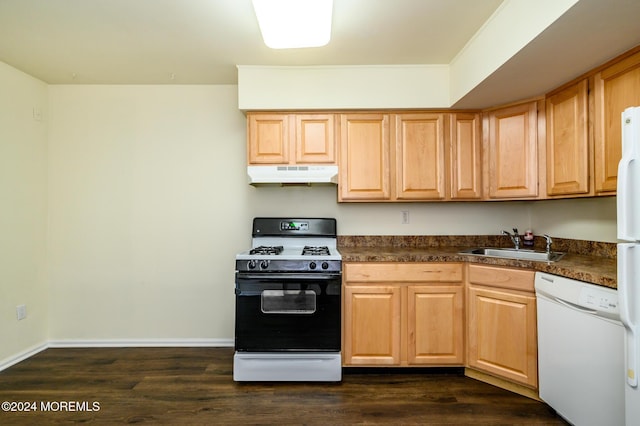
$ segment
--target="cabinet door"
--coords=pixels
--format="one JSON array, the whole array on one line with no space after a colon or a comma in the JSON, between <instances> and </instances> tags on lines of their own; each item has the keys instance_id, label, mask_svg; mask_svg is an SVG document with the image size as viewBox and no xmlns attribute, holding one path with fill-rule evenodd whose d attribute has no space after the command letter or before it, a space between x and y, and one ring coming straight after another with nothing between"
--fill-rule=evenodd
<instances>
[{"instance_id":1,"label":"cabinet door","mask_svg":"<svg viewBox=\"0 0 640 426\"><path fill-rule=\"evenodd\" d=\"M296 163L301 164L313 164L336 163L335 148L335 122L333 114L296 114L292 116L295 120L295 127L296 131L295 142Z\"/></svg>"},{"instance_id":2,"label":"cabinet door","mask_svg":"<svg viewBox=\"0 0 640 426\"><path fill-rule=\"evenodd\" d=\"M426 285L407 287L407 362L411 365L463 365L464 361L463 348L463 292L462 286L455 286L437 287Z\"/></svg>"},{"instance_id":3,"label":"cabinet door","mask_svg":"<svg viewBox=\"0 0 640 426\"><path fill-rule=\"evenodd\" d=\"M401 323L400 318L401 292L399 286L361 286L345 285L344 290L344 332L343 357L345 365L400 365L400 331Z\"/></svg>"},{"instance_id":4,"label":"cabinet door","mask_svg":"<svg viewBox=\"0 0 640 426\"><path fill-rule=\"evenodd\" d=\"M396 182L396 199L445 199L445 114L427 113L419 114L401 114L395 115Z\"/></svg>"},{"instance_id":5,"label":"cabinet door","mask_svg":"<svg viewBox=\"0 0 640 426\"><path fill-rule=\"evenodd\" d=\"M583 194L589 192L589 159L590 153L587 134L587 94L588 88L587 79L547 98L546 102L547 168L547 195L556 195Z\"/></svg>"},{"instance_id":6,"label":"cabinet door","mask_svg":"<svg viewBox=\"0 0 640 426\"><path fill-rule=\"evenodd\" d=\"M478 114L464 113L455 113L451 115L450 135L450 169L449 173L451 181L451 199L478 199L482 197L482 186L481 129L480 118Z\"/></svg>"},{"instance_id":7,"label":"cabinet door","mask_svg":"<svg viewBox=\"0 0 640 426\"><path fill-rule=\"evenodd\" d=\"M390 155L389 114L342 114L341 118L340 133L339 190L339 201L348 200L390 200Z\"/></svg>"},{"instance_id":8,"label":"cabinet door","mask_svg":"<svg viewBox=\"0 0 640 426\"><path fill-rule=\"evenodd\" d=\"M287 164L289 161L289 147L290 139L289 116L286 114L247 114L248 126L248 164Z\"/></svg>"},{"instance_id":9,"label":"cabinet door","mask_svg":"<svg viewBox=\"0 0 640 426\"><path fill-rule=\"evenodd\" d=\"M489 180L489 197L494 199L515 198L532 198L538 195L537 113L537 102L530 102L489 112L489 139L488 148Z\"/></svg>"},{"instance_id":10,"label":"cabinet door","mask_svg":"<svg viewBox=\"0 0 640 426\"><path fill-rule=\"evenodd\" d=\"M617 169L621 156L621 114L627 107L640 105L640 52L626 58L607 68L595 76L595 192L612 194L617 188Z\"/></svg>"},{"instance_id":11,"label":"cabinet door","mask_svg":"<svg viewBox=\"0 0 640 426\"><path fill-rule=\"evenodd\" d=\"M537 345L536 322L536 296L520 294L506 290L485 288L470 286L468 296L468 366L535 388L537 387Z\"/></svg>"}]
</instances>

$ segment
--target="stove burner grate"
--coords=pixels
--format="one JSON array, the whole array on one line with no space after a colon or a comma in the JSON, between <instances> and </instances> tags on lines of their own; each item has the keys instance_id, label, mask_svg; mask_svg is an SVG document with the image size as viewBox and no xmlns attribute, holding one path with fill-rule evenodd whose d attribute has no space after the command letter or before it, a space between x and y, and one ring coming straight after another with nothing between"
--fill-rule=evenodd
<instances>
[{"instance_id":1,"label":"stove burner grate","mask_svg":"<svg viewBox=\"0 0 640 426\"><path fill-rule=\"evenodd\" d=\"M327 246L305 246L302 251L302 255L305 256L311 256L324 255L328 256L330 254L329 249Z\"/></svg>"},{"instance_id":2,"label":"stove burner grate","mask_svg":"<svg viewBox=\"0 0 640 426\"><path fill-rule=\"evenodd\" d=\"M253 255L276 255L280 254L283 250L283 246L260 246L250 250L250 254Z\"/></svg>"}]
</instances>

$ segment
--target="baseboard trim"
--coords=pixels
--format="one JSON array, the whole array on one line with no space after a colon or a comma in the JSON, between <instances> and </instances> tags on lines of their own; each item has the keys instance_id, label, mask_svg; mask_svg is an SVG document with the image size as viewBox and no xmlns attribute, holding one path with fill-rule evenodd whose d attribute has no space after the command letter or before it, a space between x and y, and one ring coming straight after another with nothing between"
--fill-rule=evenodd
<instances>
[{"instance_id":1,"label":"baseboard trim","mask_svg":"<svg viewBox=\"0 0 640 426\"><path fill-rule=\"evenodd\" d=\"M71 339L73 340L53 340L37 345L4 360L0 361L0 372L49 348L83 348L128 347L234 347L234 339L104 339L82 340Z\"/></svg>"},{"instance_id":2,"label":"baseboard trim","mask_svg":"<svg viewBox=\"0 0 640 426\"><path fill-rule=\"evenodd\" d=\"M72 348L127 347L234 347L234 339L99 339L83 340L71 339L69 340L55 340L49 341L48 347L53 348Z\"/></svg>"},{"instance_id":3,"label":"baseboard trim","mask_svg":"<svg viewBox=\"0 0 640 426\"><path fill-rule=\"evenodd\" d=\"M48 348L48 344L47 342L34 346L20 353L1 361L0 362L0 372L24 360L29 358L34 355Z\"/></svg>"},{"instance_id":4,"label":"baseboard trim","mask_svg":"<svg viewBox=\"0 0 640 426\"><path fill-rule=\"evenodd\" d=\"M541 401L537 389L533 389L524 385L514 383L509 381L475 369L467 367L464 372L466 376L501 388L538 401Z\"/></svg>"}]
</instances>

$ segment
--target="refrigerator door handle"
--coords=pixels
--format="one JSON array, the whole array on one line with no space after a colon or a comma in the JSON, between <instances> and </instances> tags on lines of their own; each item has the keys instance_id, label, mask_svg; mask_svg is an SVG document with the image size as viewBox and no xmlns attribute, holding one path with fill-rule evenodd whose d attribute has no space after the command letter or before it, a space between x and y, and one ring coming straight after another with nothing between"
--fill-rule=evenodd
<instances>
[{"instance_id":1,"label":"refrigerator door handle","mask_svg":"<svg viewBox=\"0 0 640 426\"><path fill-rule=\"evenodd\" d=\"M638 303L636 290L633 281L637 276L635 266L640 260L639 252L640 245L632 243L622 243L618 245L617 261L618 263L618 287L620 314L621 320L625 328L625 354L626 376L627 384L632 387L638 387L638 371L637 367L638 359L638 348L640 337L638 333L637 315Z\"/></svg>"},{"instance_id":2,"label":"refrigerator door handle","mask_svg":"<svg viewBox=\"0 0 640 426\"><path fill-rule=\"evenodd\" d=\"M630 191L632 186L629 181L629 170L633 161L635 160L625 153L624 152L619 164L618 169L617 201L618 229L618 239L629 241L635 240L630 234L629 219L634 217L630 209Z\"/></svg>"},{"instance_id":3,"label":"refrigerator door handle","mask_svg":"<svg viewBox=\"0 0 640 426\"><path fill-rule=\"evenodd\" d=\"M640 213L640 200L635 194L640 184L640 174L638 173L637 160L639 160L640 128L640 108L632 107L625 110L622 114L622 157L618 165L617 188L617 219L618 239L629 241L635 241L640 240L640 233L638 229L638 225L634 223Z\"/></svg>"}]
</instances>

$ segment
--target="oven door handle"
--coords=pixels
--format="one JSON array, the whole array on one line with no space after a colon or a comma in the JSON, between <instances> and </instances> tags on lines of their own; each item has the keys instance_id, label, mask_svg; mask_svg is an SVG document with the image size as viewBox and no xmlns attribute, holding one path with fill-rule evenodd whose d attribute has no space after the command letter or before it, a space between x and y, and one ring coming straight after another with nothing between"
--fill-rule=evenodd
<instances>
[{"instance_id":1,"label":"oven door handle","mask_svg":"<svg viewBox=\"0 0 640 426\"><path fill-rule=\"evenodd\" d=\"M281 274L273 273L267 274L238 274L237 279L268 281L278 281L295 279L296 280L312 280L319 281L335 279L340 279L341 275L340 273L331 274L327 273L299 273L283 273Z\"/></svg>"}]
</instances>

